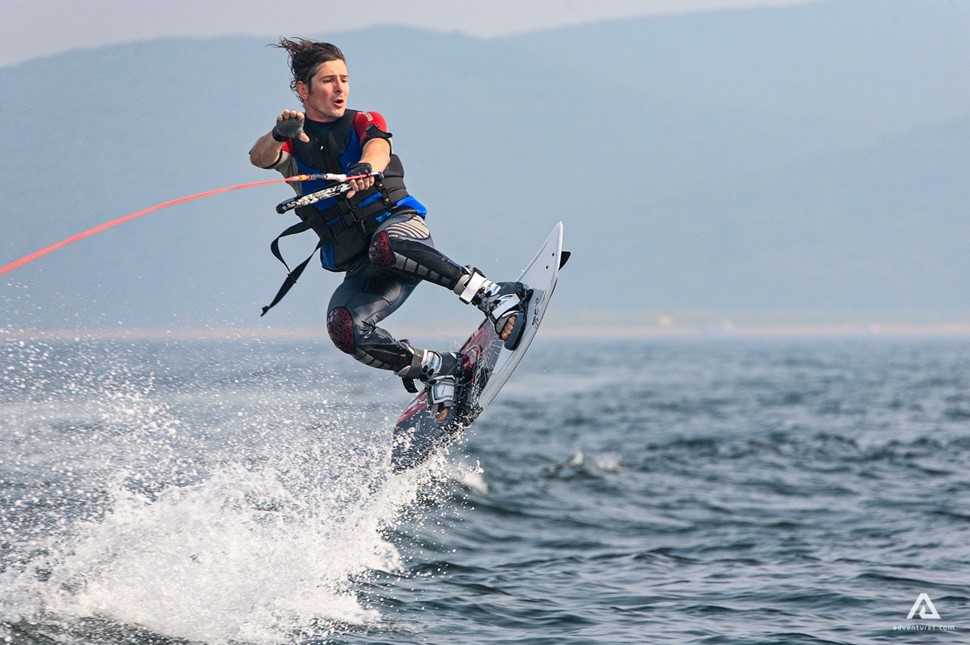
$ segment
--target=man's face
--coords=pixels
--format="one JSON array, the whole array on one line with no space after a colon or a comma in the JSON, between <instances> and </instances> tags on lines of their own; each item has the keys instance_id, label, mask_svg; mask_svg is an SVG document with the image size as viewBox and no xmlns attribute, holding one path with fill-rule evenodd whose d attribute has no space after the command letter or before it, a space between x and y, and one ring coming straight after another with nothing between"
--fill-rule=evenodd
<instances>
[{"instance_id":1,"label":"man's face","mask_svg":"<svg viewBox=\"0 0 970 645\"><path fill-rule=\"evenodd\" d=\"M297 83L297 91L304 104L306 115L310 119L322 122L329 122L339 119L344 115L349 94L349 76L345 61L335 60L320 64L315 71L308 86L301 81Z\"/></svg>"}]
</instances>

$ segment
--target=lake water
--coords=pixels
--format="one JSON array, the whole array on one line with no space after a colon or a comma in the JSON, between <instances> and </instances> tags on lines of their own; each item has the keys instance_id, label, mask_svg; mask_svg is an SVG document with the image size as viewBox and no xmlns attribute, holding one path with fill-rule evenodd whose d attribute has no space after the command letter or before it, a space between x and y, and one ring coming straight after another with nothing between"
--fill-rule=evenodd
<instances>
[{"instance_id":1,"label":"lake water","mask_svg":"<svg viewBox=\"0 0 970 645\"><path fill-rule=\"evenodd\" d=\"M390 430L409 397L393 377L357 365L321 341L1 341L0 346L0 643L241 643L954 643L970 641L970 339L884 339L747 340L732 338L590 342L540 338L505 390L460 443L426 467L399 477L388 473Z\"/></svg>"}]
</instances>

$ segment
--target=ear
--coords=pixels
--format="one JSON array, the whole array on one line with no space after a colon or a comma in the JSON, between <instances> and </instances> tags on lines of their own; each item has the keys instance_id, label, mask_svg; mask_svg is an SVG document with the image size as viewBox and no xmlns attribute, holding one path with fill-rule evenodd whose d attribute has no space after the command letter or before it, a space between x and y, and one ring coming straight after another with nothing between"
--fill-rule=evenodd
<instances>
[{"instance_id":1,"label":"ear","mask_svg":"<svg viewBox=\"0 0 970 645\"><path fill-rule=\"evenodd\" d=\"M305 102L308 97L309 90L306 84L302 81L297 81L296 88L297 94L301 101Z\"/></svg>"}]
</instances>

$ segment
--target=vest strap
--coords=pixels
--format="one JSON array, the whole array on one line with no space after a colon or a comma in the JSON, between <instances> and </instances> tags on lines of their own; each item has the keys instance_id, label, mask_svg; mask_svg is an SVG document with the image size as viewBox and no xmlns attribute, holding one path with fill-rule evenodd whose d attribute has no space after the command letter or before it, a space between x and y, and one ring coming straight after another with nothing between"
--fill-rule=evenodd
<instances>
[{"instance_id":1,"label":"vest strap","mask_svg":"<svg viewBox=\"0 0 970 645\"><path fill-rule=\"evenodd\" d=\"M279 242L281 238L307 231L312 227L306 222L302 221L289 227L273 240L271 244L271 253L286 267L288 274L271 303L263 307L260 316L265 316L267 312L279 302L296 283L310 261L322 245L323 239L319 242L309 256L292 270L283 258L279 248Z\"/></svg>"}]
</instances>

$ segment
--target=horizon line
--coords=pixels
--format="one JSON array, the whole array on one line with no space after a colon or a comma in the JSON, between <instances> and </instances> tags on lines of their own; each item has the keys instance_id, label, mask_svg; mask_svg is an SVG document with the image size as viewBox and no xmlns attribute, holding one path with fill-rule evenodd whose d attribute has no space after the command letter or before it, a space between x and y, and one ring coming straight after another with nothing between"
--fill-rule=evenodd
<instances>
[{"instance_id":1,"label":"horizon line","mask_svg":"<svg viewBox=\"0 0 970 645\"><path fill-rule=\"evenodd\" d=\"M642 324L568 325L545 325L539 335L545 338L562 340L599 339L655 340L672 339L793 339L884 338L889 339L914 338L970 338L970 322L929 323L814 323L747 324L724 321L720 323L685 325ZM297 340L320 341L329 340L326 329L321 327L237 327L219 326L165 328L159 327L64 329L0 329L0 342L38 340L70 341L127 340ZM469 333L469 327L460 325L428 326L404 325L395 330L399 335L414 338L460 338Z\"/></svg>"}]
</instances>

